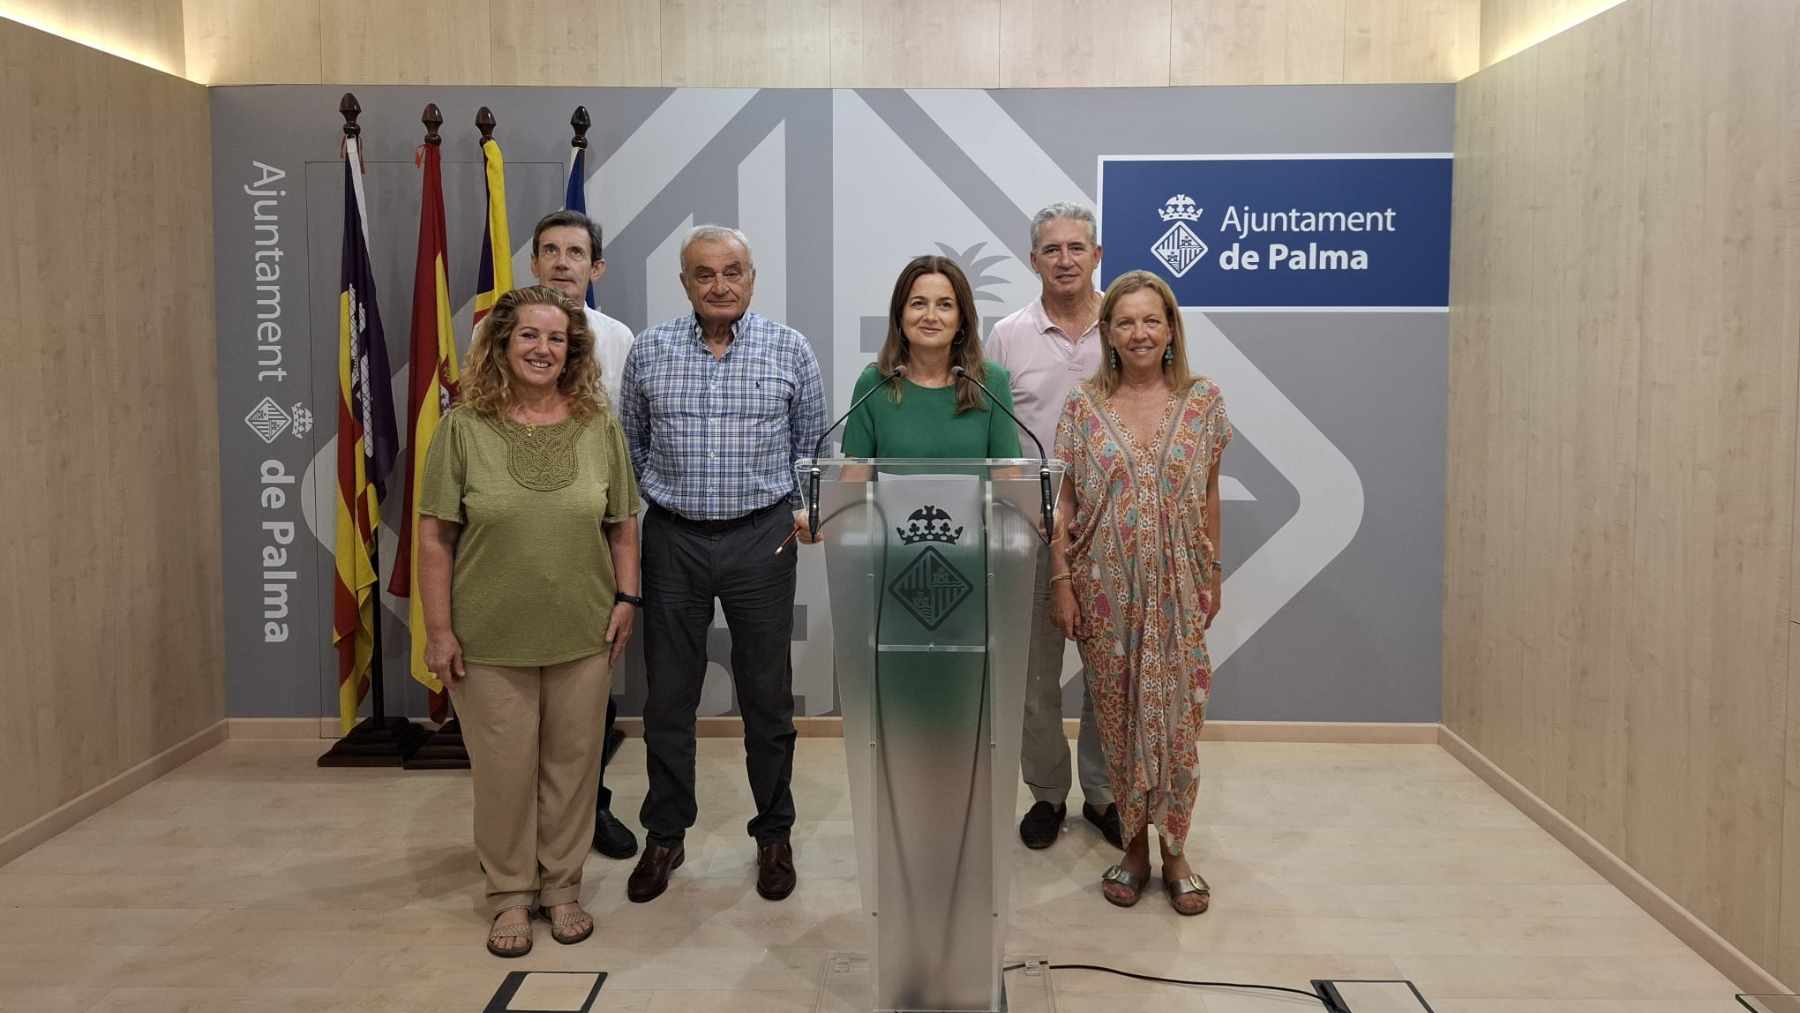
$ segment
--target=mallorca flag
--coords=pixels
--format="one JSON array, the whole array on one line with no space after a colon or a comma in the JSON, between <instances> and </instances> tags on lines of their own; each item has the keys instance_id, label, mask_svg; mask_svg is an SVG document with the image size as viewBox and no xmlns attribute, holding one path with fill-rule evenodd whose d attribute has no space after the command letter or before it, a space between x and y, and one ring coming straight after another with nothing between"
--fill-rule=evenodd
<instances>
[{"instance_id":1,"label":"mallorca flag","mask_svg":"<svg viewBox=\"0 0 1800 1013\"><path fill-rule=\"evenodd\" d=\"M418 519L416 491L423 478L426 459L437 426L458 392L459 370L447 276L446 230L439 145L426 143L419 147L415 161L424 169L411 324L408 418L410 437L405 474L403 524L389 588L396 597L409 598L409 628L411 632L410 674L431 690L431 717L442 722L448 713L442 684L424 665L426 639L422 602L416 594Z\"/></svg>"},{"instance_id":2,"label":"mallorca flag","mask_svg":"<svg viewBox=\"0 0 1800 1013\"><path fill-rule=\"evenodd\" d=\"M378 575L377 542L380 500L385 496L385 481L395 461L397 440L390 388L391 382L369 253L360 160L356 138L345 138L344 213L339 326L339 384L334 608L332 641L339 655L340 724L346 733L353 727L360 702L367 692L372 655Z\"/></svg>"},{"instance_id":3,"label":"mallorca flag","mask_svg":"<svg viewBox=\"0 0 1800 1013\"><path fill-rule=\"evenodd\" d=\"M511 251L506 212L503 156L497 142L490 138L482 143L485 168L487 209L478 272L473 322L478 325L502 294L512 289Z\"/></svg>"},{"instance_id":4,"label":"mallorca flag","mask_svg":"<svg viewBox=\"0 0 1800 1013\"><path fill-rule=\"evenodd\" d=\"M565 197L565 209L586 214L585 193L585 145L572 145ZM597 306L591 281L587 286L585 300L587 306L591 308ZM589 251L598 256L600 251Z\"/></svg>"}]
</instances>

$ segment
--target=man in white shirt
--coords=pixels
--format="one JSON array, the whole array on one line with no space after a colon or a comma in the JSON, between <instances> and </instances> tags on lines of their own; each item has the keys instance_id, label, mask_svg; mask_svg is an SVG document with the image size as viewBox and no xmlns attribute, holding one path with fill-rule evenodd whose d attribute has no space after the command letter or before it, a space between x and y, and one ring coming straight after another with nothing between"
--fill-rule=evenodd
<instances>
[{"instance_id":1,"label":"man in white shirt","mask_svg":"<svg viewBox=\"0 0 1800 1013\"><path fill-rule=\"evenodd\" d=\"M538 283L558 289L579 304L583 303L590 284L599 282L606 270L602 249L602 232L599 225L580 212L561 210L545 216L535 226L531 270ZM620 386L625 361L633 340L633 334L629 327L595 308L584 306L586 321L596 340L596 352L609 405L616 414L619 406Z\"/></svg>"},{"instance_id":2,"label":"man in white shirt","mask_svg":"<svg viewBox=\"0 0 1800 1013\"><path fill-rule=\"evenodd\" d=\"M554 288L582 305L589 285L599 281L605 272L601 228L582 213L563 209L542 217L534 229L531 271L538 283ZM617 704L609 696L604 731L605 736L593 843L595 850L608 857L622 859L634 856L639 846L634 834L610 812L611 790L604 784L605 768L625 736L615 729ZM632 330L619 321L584 305L587 326L595 337L595 353L601 369L601 379L610 411L617 414L624 366L633 338Z\"/></svg>"},{"instance_id":3,"label":"man in white shirt","mask_svg":"<svg viewBox=\"0 0 1800 1013\"><path fill-rule=\"evenodd\" d=\"M1030 263L1041 280L1041 297L996 323L983 349L987 358L1009 371L1016 412L1049 453L1053 448L1058 419L1070 390L1099 370L1103 343L1097 326L1101 295L1092 285L1101 254L1093 211L1079 204L1060 202L1040 210L1032 219ZM1068 743L1063 730L1061 677L1066 640L1049 619L1048 565L1039 566L1028 669L1020 772L1036 799L1018 828L1024 844L1037 850L1054 844L1064 821L1071 780ZM1078 742L1077 764L1084 797L1083 814L1114 847L1122 847L1120 821L1083 676L1084 702ZM1022 445L1036 449L1030 435L1021 432Z\"/></svg>"}]
</instances>

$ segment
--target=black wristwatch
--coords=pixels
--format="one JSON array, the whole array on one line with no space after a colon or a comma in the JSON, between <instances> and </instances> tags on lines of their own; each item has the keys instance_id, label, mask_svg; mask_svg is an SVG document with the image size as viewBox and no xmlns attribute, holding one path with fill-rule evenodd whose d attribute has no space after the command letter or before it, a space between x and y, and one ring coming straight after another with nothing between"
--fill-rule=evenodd
<instances>
[{"instance_id":1,"label":"black wristwatch","mask_svg":"<svg viewBox=\"0 0 1800 1013\"><path fill-rule=\"evenodd\" d=\"M628 594L624 592L620 591L615 593L615 604L628 604L640 608L644 605L644 600L641 596Z\"/></svg>"}]
</instances>

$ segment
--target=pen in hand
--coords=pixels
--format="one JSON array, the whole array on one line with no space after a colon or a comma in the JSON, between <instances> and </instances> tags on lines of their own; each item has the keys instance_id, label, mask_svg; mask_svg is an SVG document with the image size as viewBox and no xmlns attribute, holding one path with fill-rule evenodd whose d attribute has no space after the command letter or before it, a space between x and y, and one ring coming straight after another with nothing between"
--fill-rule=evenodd
<instances>
[{"instance_id":1,"label":"pen in hand","mask_svg":"<svg viewBox=\"0 0 1800 1013\"><path fill-rule=\"evenodd\" d=\"M786 539L775 550L774 555L779 556L786 547L795 540L798 533L798 528L796 528L789 533Z\"/></svg>"}]
</instances>

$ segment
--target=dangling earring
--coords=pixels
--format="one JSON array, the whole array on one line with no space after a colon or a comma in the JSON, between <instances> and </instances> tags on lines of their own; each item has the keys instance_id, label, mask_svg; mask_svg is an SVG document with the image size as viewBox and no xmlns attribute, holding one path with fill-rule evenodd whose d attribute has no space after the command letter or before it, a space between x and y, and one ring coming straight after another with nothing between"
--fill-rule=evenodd
<instances>
[{"instance_id":1,"label":"dangling earring","mask_svg":"<svg viewBox=\"0 0 1800 1013\"><path fill-rule=\"evenodd\" d=\"M1120 358L1116 349L1112 349L1109 354L1111 367L1115 372L1122 369Z\"/></svg>"},{"instance_id":2,"label":"dangling earring","mask_svg":"<svg viewBox=\"0 0 1800 1013\"><path fill-rule=\"evenodd\" d=\"M1166 347L1163 359L1164 364L1168 365L1174 362L1175 355L1172 343Z\"/></svg>"}]
</instances>

